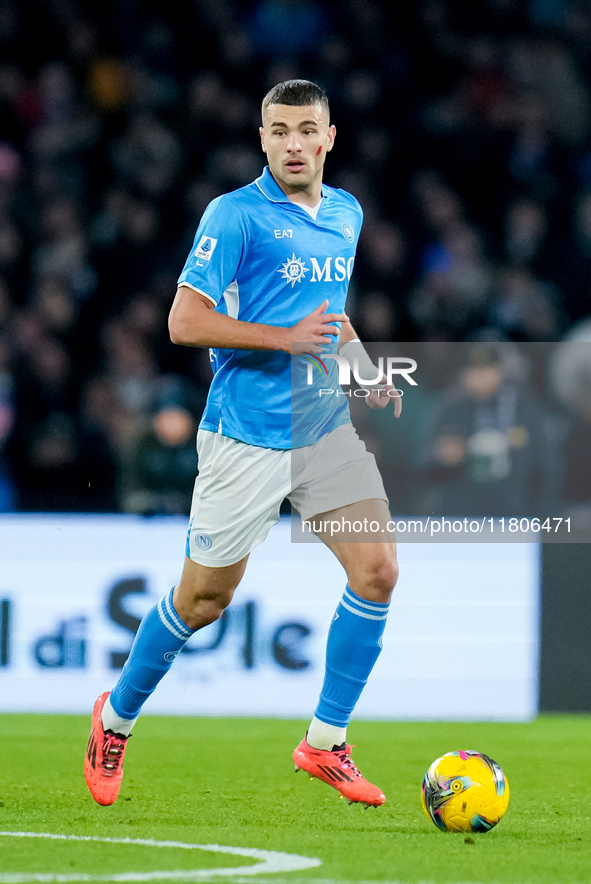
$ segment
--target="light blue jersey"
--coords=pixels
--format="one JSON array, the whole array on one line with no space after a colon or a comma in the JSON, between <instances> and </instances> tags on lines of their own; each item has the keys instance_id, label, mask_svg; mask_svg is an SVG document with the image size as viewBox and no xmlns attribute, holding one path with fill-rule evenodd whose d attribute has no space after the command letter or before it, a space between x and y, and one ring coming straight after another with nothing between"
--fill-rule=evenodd
<instances>
[{"instance_id":1,"label":"light blue jersey","mask_svg":"<svg viewBox=\"0 0 591 884\"><path fill-rule=\"evenodd\" d=\"M343 313L363 216L359 202L345 191L322 185L322 202L315 221L306 210L286 197L267 167L255 182L212 201L204 212L191 251L178 281L203 293L216 305L215 309L239 320L278 326L293 326L328 298L328 313ZM212 351L213 378L200 427L264 448L288 449L308 445L350 420L346 396L316 396L319 386L338 389L336 361L327 360L322 363L328 374L318 377L311 360L301 357L300 381L306 388L307 413L294 430L291 355L276 351L216 349ZM324 352L336 351L336 342Z\"/></svg>"}]
</instances>

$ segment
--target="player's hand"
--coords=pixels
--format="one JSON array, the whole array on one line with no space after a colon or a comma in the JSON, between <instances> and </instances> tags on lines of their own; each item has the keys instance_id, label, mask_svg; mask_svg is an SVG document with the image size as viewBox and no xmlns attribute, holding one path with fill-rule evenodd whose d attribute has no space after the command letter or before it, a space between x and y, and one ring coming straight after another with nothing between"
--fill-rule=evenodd
<instances>
[{"instance_id":1,"label":"player's hand","mask_svg":"<svg viewBox=\"0 0 591 884\"><path fill-rule=\"evenodd\" d=\"M317 355L321 354L325 345L331 342L331 337L337 337L340 333L338 326L331 324L337 322L349 322L347 314L326 313L329 301L325 300L321 305L293 326L285 329L286 339L283 349L295 355Z\"/></svg>"},{"instance_id":2,"label":"player's hand","mask_svg":"<svg viewBox=\"0 0 591 884\"><path fill-rule=\"evenodd\" d=\"M400 417L402 409L402 397L395 386L388 384L382 384L379 389L375 388L365 400L369 408L385 408L392 401L396 418Z\"/></svg>"}]
</instances>

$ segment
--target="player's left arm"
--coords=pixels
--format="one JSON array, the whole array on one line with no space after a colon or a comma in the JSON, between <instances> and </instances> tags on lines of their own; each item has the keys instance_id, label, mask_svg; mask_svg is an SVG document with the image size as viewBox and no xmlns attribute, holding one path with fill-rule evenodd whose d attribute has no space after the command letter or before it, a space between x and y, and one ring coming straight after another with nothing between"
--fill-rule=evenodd
<instances>
[{"instance_id":1,"label":"player's left arm","mask_svg":"<svg viewBox=\"0 0 591 884\"><path fill-rule=\"evenodd\" d=\"M353 365L353 360L356 359L360 369L360 377L374 377L378 370L373 364L349 319L342 322L339 337L339 352ZM402 408L402 398L399 394L396 387L387 383L387 379L383 374L378 387L366 398L367 405L372 408L385 408L392 400L396 419L400 416Z\"/></svg>"}]
</instances>

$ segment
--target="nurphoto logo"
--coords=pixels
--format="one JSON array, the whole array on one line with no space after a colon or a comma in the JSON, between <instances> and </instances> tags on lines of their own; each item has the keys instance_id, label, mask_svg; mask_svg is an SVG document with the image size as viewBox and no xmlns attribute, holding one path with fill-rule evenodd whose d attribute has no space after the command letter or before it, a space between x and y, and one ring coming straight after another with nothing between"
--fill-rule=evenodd
<instances>
[{"instance_id":1,"label":"nurphoto logo","mask_svg":"<svg viewBox=\"0 0 591 884\"><path fill-rule=\"evenodd\" d=\"M375 377L365 378L361 377L358 358L354 358L352 367L346 358L338 354L323 354L322 359L318 357L308 357L307 376L307 385L314 385L314 369L318 369L323 376L328 376L328 369L324 362L329 359L336 361L338 366L338 383L342 386L351 384L351 371L355 381L360 387L369 386L382 386L384 376L388 385L394 386L394 376L403 377L410 385L417 386L417 382L410 376L417 368L417 361L408 357L379 357Z\"/></svg>"}]
</instances>

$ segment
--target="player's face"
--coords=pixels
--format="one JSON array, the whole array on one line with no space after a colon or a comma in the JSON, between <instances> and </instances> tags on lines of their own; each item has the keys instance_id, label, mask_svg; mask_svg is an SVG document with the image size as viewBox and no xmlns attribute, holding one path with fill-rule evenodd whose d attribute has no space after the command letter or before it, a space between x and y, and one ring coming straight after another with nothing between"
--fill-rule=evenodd
<instances>
[{"instance_id":1,"label":"player's face","mask_svg":"<svg viewBox=\"0 0 591 884\"><path fill-rule=\"evenodd\" d=\"M327 109L319 103L311 106L295 107L284 105L270 105L264 110L263 125L260 129L262 149L266 153L271 173L286 195L304 192L320 199L320 189L326 153L332 149L336 133L335 127L330 124Z\"/></svg>"}]
</instances>

